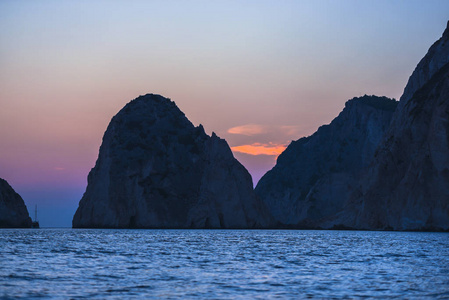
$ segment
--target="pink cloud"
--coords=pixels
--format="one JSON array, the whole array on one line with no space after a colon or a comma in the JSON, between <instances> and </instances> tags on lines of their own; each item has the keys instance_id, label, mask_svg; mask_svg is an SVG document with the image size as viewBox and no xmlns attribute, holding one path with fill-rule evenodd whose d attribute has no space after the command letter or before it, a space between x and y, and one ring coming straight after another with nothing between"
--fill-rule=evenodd
<instances>
[{"instance_id":1,"label":"pink cloud","mask_svg":"<svg viewBox=\"0 0 449 300\"><path fill-rule=\"evenodd\" d=\"M299 126L291 125L274 125L270 126L257 124L247 124L230 128L227 132L231 134L243 135L248 136L253 136L257 135L270 134L282 135L288 137L292 137L299 138L301 134L301 130Z\"/></svg>"},{"instance_id":2,"label":"pink cloud","mask_svg":"<svg viewBox=\"0 0 449 300\"><path fill-rule=\"evenodd\" d=\"M235 134L250 136L262 134L267 132L267 126L260 125L256 124L246 124L248 125L244 125L235 127L228 129L228 133Z\"/></svg>"}]
</instances>

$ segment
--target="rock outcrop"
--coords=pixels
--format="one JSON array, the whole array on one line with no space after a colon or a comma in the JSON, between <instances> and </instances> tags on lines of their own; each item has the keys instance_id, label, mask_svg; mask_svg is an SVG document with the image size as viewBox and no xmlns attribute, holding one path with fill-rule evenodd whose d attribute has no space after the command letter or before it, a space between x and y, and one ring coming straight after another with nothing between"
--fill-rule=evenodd
<instances>
[{"instance_id":1,"label":"rock outcrop","mask_svg":"<svg viewBox=\"0 0 449 300\"><path fill-rule=\"evenodd\" d=\"M449 23L440 40L431 46L427 54L419 63L411 76L395 111L377 112L359 111L350 115L349 105L328 127L322 127L313 136L293 142L279 158L276 166L262 178L255 191L274 212L275 218L283 224L294 227L331 228L346 228L376 230L449 230Z\"/></svg>"},{"instance_id":2,"label":"rock outcrop","mask_svg":"<svg viewBox=\"0 0 449 300\"><path fill-rule=\"evenodd\" d=\"M270 216L263 203L254 195L250 173L234 158L227 142L214 134L208 137L202 126L194 127L173 102L159 95L148 94L131 101L112 119L104 135L97 162L88 177L88 185L73 219L73 227L110 228L262 228L270 226Z\"/></svg>"},{"instance_id":3,"label":"rock outcrop","mask_svg":"<svg viewBox=\"0 0 449 300\"><path fill-rule=\"evenodd\" d=\"M449 20L447 26L441 38L432 45L425 56L419 63L410 77L401 97L399 107L400 112L404 106L405 106L415 93L418 90L422 87L445 65L449 62Z\"/></svg>"},{"instance_id":4,"label":"rock outcrop","mask_svg":"<svg viewBox=\"0 0 449 300\"><path fill-rule=\"evenodd\" d=\"M329 216L333 216L344 208L350 195L356 186L358 178L371 161L376 149L389 126L394 111L397 105L397 101L385 97L365 96L347 101L344 110L328 125L322 126L312 136L293 141L279 157L276 166L261 178L255 190L257 195L266 203L275 218L281 226L297 228L314 228L322 226L321 221Z\"/></svg>"},{"instance_id":5,"label":"rock outcrop","mask_svg":"<svg viewBox=\"0 0 449 300\"><path fill-rule=\"evenodd\" d=\"M338 217L338 221L352 227L366 229L419 230L449 230L449 23L443 35L429 50L425 57L420 61L409 80L384 141L377 151L369 173L362 179L359 192L353 196L352 209Z\"/></svg>"},{"instance_id":6,"label":"rock outcrop","mask_svg":"<svg viewBox=\"0 0 449 300\"><path fill-rule=\"evenodd\" d=\"M13 188L3 179L0 178L0 228L31 228L32 221L30 217L27 209L23 200L19 194L15 192Z\"/></svg>"}]
</instances>

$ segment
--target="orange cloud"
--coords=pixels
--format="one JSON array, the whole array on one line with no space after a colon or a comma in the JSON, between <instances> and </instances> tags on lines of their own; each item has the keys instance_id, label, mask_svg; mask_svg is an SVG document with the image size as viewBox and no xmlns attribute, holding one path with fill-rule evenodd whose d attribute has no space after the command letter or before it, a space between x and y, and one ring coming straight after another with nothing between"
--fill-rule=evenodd
<instances>
[{"instance_id":1,"label":"orange cloud","mask_svg":"<svg viewBox=\"0 0 449 300\"><path fill-rule=\"evenodd\" d=\"M233 134L238 134L242 135L251 136L260 134L268 132L267 131L266 126L255 124L246 124L248 125L244 125L235 127L228 129L228 133Z\"/></svg>"},{"instance_id":2,"label":"orange cloud","mask_svg":"<svg viewBox=\"0 0 449 300\"><path fill-rule=\"evenodd\" d=\"M284 145L275 144L271 143L267 144L258 143L254 143L250 145L243 145L239 146L231 147L232 151L248 154L253 155L273 155L277 156L279 155L285 150L286 146Z\"/></svg>"}]
</instances>

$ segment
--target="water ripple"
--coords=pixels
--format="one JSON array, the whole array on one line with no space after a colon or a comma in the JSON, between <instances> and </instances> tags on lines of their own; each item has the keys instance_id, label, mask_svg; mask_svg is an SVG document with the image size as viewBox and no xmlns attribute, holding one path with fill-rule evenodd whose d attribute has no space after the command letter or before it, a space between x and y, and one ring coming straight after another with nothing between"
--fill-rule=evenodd
<instances>
[{"instance_id":1,"label":"water ripple","mask_svg":"<svg viewBox=\"0 0 449 300\"><path fill-rule=\"evenodd\" d=\"M49 229L34 230L18 229L0 229L0 298L48 298L97 299L148 298L219 299L324 298L449 298L449 235L445 233L357 232L349 231L239 230L97 230Z\"/></svg>"}]
</instances>

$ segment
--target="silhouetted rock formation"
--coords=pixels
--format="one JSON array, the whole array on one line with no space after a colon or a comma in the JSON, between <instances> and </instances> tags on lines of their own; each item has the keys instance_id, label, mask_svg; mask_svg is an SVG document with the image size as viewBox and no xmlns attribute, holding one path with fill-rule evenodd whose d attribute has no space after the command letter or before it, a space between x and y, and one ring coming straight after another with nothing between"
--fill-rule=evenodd
<instances>
[{"instance_id":1,"label":"silhouetted rock formation","mask_svg":"<svg viewBox=\"0 0 449 300\"><path fill-rule=\"evenodd\" d=\"M27 209L23 200L20 195L16 193L12 187L4 180L0 178L0 228L31 228L32 221L30 217Z\"/></svg>"},{"instance_id":2,"label":"silhouetted rock formation","mask_svg":"<svg viewBox=\"0 0 449 300\"><path fill-rule=\"evenodd\" d=\"M441 38L437 41L429 48L428 52L419 63L410 77L401 97L399 107L401 112L406 103L407 104L417 90L418 90L422 87L445 65L449 62L449 20L447 26Z\"/></svg>"},{"instance_id":3,"label":"silhouetted rock formation","mask_svg":"<svg viewBox=\"0 0 449 300\"><path fill-rule=\"evenodd\" d=\"M375 150L389 126L393 112L397 105L397 101L385 97L365 96L347 101L344 110L328 125L322 126L312 136L293 141L279 157L276 166L261 178L255 190L257 194L267 205L277 221L284 226L302 228L311 228L320 227L322 219L334 215L343 209L360 175L369 164L374 154Z\"/></svg>"},{"instance_id":4,"label":"silhouetted rock formation","mask_svg":"<svg viewBox=\"0 0 449 300\"><path fill-rule=\"evenodd\" d=\"M172 101L161 96L149 94L138 98L127 104L111 121L105 133L96 164L88 176L88 185L73 219L73 227L132 228L261 228L269 225L270 216L261 201L257 199L253 191L251 175L234 157L227 143L214 134L210 137L204 131L203 126L195 127L191 123Z\"/></svg>"},{"instance_id":5,"label":"silhouetted rock formation","mask_svg":"<svg viewBox=\"0 0 449 300\"><path fill-rule=\"evenodd\" d=\"M360 191L354 195L352 206L356 208L356 213L346 213L339 217L339 222L358 228L405 230L449 230L449 23L441 39L434 43L426 55L419 63L410 78L383 143L376 153L373 165L369 173L362 179Z\"/></svg>"},{"instance_id":6,"label":"silhouetted rock formation","mask_svg":"<svg viewBox=\"0 0 449 300\"><path fill-rule=\"evenodd\" d=\"M449 23L441 39L432 45L425 57L420 61L409 80L397 108L389 122L393 109L352 109L349 101L343 112L328 126L322 127L312 136L292 143L279 158L276 166L263 177L255 190L273 211L276 219L283 224L293 227L330 228L347 228L375 230L449 230ZM360 100L351 100L360 106L367 107ZM380 102L391 103L384 99Z\"/></svg>"}]
</instances>

